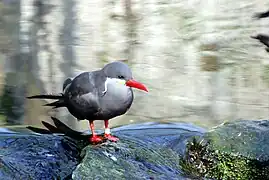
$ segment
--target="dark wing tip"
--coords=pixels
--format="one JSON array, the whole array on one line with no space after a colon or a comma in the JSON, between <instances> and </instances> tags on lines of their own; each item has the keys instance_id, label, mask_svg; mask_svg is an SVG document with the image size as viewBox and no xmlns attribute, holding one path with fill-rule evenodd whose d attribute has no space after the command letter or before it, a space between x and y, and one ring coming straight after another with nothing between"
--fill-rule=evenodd
<instances>
[{"instance_id":1,"label":"dark wing tip","mask_svg":"<svg viewBox=\"0 0 269 180\"><path fill-rule=\"evenodd\" d=\"M253 18L259 19L269 17L269 11L265 11L267 12L263 12L255 13L253 16Z\"/></svg>"}]
</instances>

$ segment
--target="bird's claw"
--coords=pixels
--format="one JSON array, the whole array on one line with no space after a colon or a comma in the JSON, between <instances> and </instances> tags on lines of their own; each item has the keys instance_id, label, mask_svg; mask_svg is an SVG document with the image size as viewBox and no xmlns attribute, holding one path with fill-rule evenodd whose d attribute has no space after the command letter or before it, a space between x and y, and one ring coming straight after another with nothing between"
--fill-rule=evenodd
<instances>
[{"instance_id":1,"label":"bird's claw","mask_svg":"<svg viewBox=\"0 0 269 180\"><path fill-rule=\"evenodd\" d=\"M104 134L104 138L113 142L116 142L120 139L116 137L111 135L112 134Z\"/></svg>"},{"instance_id":2,"label":"bird's claw","mask_svg":"<svg viewBox=\"0 0 269 180\"><path fill-rule=\"evenodd\" d=\"M95 136L91 136L89 139L90 143L95 144L97 144L103 142L103 138L101 136L93 135Z\"/></svg>"}]
</instances>

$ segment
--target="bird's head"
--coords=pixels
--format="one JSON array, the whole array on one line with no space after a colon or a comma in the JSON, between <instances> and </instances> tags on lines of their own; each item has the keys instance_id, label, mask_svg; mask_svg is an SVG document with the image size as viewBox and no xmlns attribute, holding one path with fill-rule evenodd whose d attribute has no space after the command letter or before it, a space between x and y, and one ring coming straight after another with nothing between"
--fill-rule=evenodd
<instances>
[{"instance_id":1,"label":"bird's head","mask_svg":"<svg viewBox=\"0 0 269 180\"><path fill-rule=\"evenodd\" d=\"M111 78L115 79L117 83L142 90L148 92L147 88L141 83L133 79L131 70L130 69L125 63L119 61L115 61L106 65L103 69L104 74L109 78Z\"/></svg>"}]
</instances>

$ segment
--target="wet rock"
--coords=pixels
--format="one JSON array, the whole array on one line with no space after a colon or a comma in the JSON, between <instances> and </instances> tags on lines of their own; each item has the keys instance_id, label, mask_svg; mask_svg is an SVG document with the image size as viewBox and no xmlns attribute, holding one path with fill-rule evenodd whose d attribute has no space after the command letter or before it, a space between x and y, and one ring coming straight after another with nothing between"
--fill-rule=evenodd
<instances>
[{"instance_id":1,"label":"wet rock","mask_svg":"<svg viewBox=\"0 0 269 180\"><path fill-rule=\"evenodd\" d=\"M269 120L263 120L252 121L248 120L237 120L239 121L227 122L217 127L206 133L202 138L193 140L188 143L185 158L182 163L184 167L183 169L196 176L209 177L217 179L269 179Z\"/></svg>"},{"instance_id":2,"label":"wet rock","mask_svg":"<svg viewBox=\"0 0 269 180\"><path fill-rule=\"evenodd\" d=\"M79 162L79 156L80 152L76 144L70 139L65 137L54 135L36 135L30 134L8 133L0 133L0 177L6 180L13 179L63 179L68 178Z\"/></svg>"},{"instance_id":3,"label":"wet rock","mask_svg":"<svg viewBox=\"0 0 269 180\"><path fill-rule=\"evenodd\" d=\"M129 126L117 129L114 130L114 134L120 137L121 140L117 143L106 143L96 146L87 146L82 153L84 157L82 162L77 167L73 174L72 178L77 180L82 179L86 179L90 177L94 179L184 179L185 177L182 172L179 161L182 154L184 154L187 139L195 135L202 135L203 130L187 124L168 124L149 123L145 124Z\"/></svg>"},{"instance_id":4,"label":"wet rock","mask_svg":"<svg viewBox=\"0 0 269 180\"><path fill-rule=\"evenodd\" d=\"M180 164L180 157L185 154L186 144L189 138L193 136L202 136L205 130L186 123L170 123L166 124L154 123L147 123L135 125L130 125L112 129L113 134L119 137L120 141L116 143L111 142L107 142L97 145L89 145L87 141L89 134L82 134L74 131L54 119L56 127L46 124L47 128L52 130L57 133L66 132L66 135L52 134L50 131L31 128L32 130L41 132L45 134L13 133L9 131L5 131L5 133L0 133L0 176L6 179L77 179L142 179L185 179L186 175L182 172Z\"/></svg>"}]
</instances>

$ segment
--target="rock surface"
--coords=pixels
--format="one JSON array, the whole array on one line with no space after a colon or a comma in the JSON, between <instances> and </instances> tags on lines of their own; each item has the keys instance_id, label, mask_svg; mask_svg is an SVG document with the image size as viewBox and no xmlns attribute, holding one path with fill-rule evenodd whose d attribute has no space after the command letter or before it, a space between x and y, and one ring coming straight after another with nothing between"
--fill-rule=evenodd
<instances>
[{"instance_id":1,"label":"rock surface","mask_svg":"<svg viewBox=\"0 0 269 180\"><path fill-rule=\"evenodd\" d=\"M31 129L45 134L30 134L25 131L18 133L1 129L0 138L0 176L7 180L12 179L72 179L76 180L89 179L187 179L202 178L225 179L269 179L269 137L269 121L265 120L254 121L242 120L224 123L206 132L204 129L185 123L146 123L119 127L112 130L113 134L121 139L116 143L106 141L98 145L89 145L87 139L90 135L86 133L81 133L74 131L66 126L58 120L54 118L53 120L56 127L43 123L49 130L45 130ZM52 131L59 134L51 134ZM64 131L64 135L58 135Z\"/></svg>"},{"instance_id":2,"label":"rock surface","mask_svg":"<svg viewBox=\"0 0 269 180\"><path fill-rule=\"evenodd\" d=\"M22 179L26 180L31 179L63 179L67 178L74 169L79 162L79 157L80 151L76 144L69 139L65 137L53 135L35 135L31 134L9 133L0 133L0 175L1 179L9 180L14 179Z\"/></svg>"},{"instance_id":3,"label":"rock surface","mask_svg":"<svg viewBox=\"0 0 269 180\"><path fill-rule=\"evenodd\" d=\"M106 142L102 144L85 146L85 140L88 135L84 135L81 141L77 140L79 136L77 132L76 138L71 138L65 135L16 133L7 131L0 133L0 176L8 180L11 179L87 179L147 179L182 179L184 176L179 164L180 158L185 152L185 146L189 138L193 136L201 136L205 130L185 123L170 123L166 124L152 123L143 124L123 126L112 130L113 134L119 137L120 141L116 143ZM61 133L63 126L59 125L54 131ZM69 134L73 134L71 130L66 130ZM49 133L43 129L42 133ZM60 127L60 131L56 129Z\"/></svg>"},{"instance_id":4,"label":"rock surface","mask_svg":"<svg viewBox=\"0 0 269 180\"><path fill-rule=\"evenodd\" d=\"M204 134L202 141L196 139L188 144L188 150L187 150L184 164L187 165L184 170L189 169L190 174L195 168L196 175L220 179L269 179L269 120L263 120L252 121L248 120L238 120L231 122L223 123L223 124L211 130Z\"/></svg>"},{"instance_id":5,"label":"rock surface","mask_svg":"<svg viewBox=\"0 0 269 180\"><path fill-rule=\"evenodd\" d=\"M252 121L244 120L240 120L242 121L228 122L223 124L205 134L206 139L210 140L210 149L216 150L227 153L236 155L240 155L249 159L257 160L263 162L269 161L269 120Z\"/></svg>"},{"instance_id":6,"label":"rock surface","mask_svg":"<svg viewBox=\"0 0 269 180\"><path fill-rule=\"evenodd\" d=\"M107 143L96 146L87 146L83 151L84 156L82 163L78 165L72 176L75 180L86 179L89 177L96 179L185 179L179 163L181 157L184 153L187 139L196 135L202 135L203 130L187 124L171 123L172 124L145 123L147 124L136 125L132 125L114 130L114 134L122 139L117 143Z\"/></svg>"}]
</instances>

